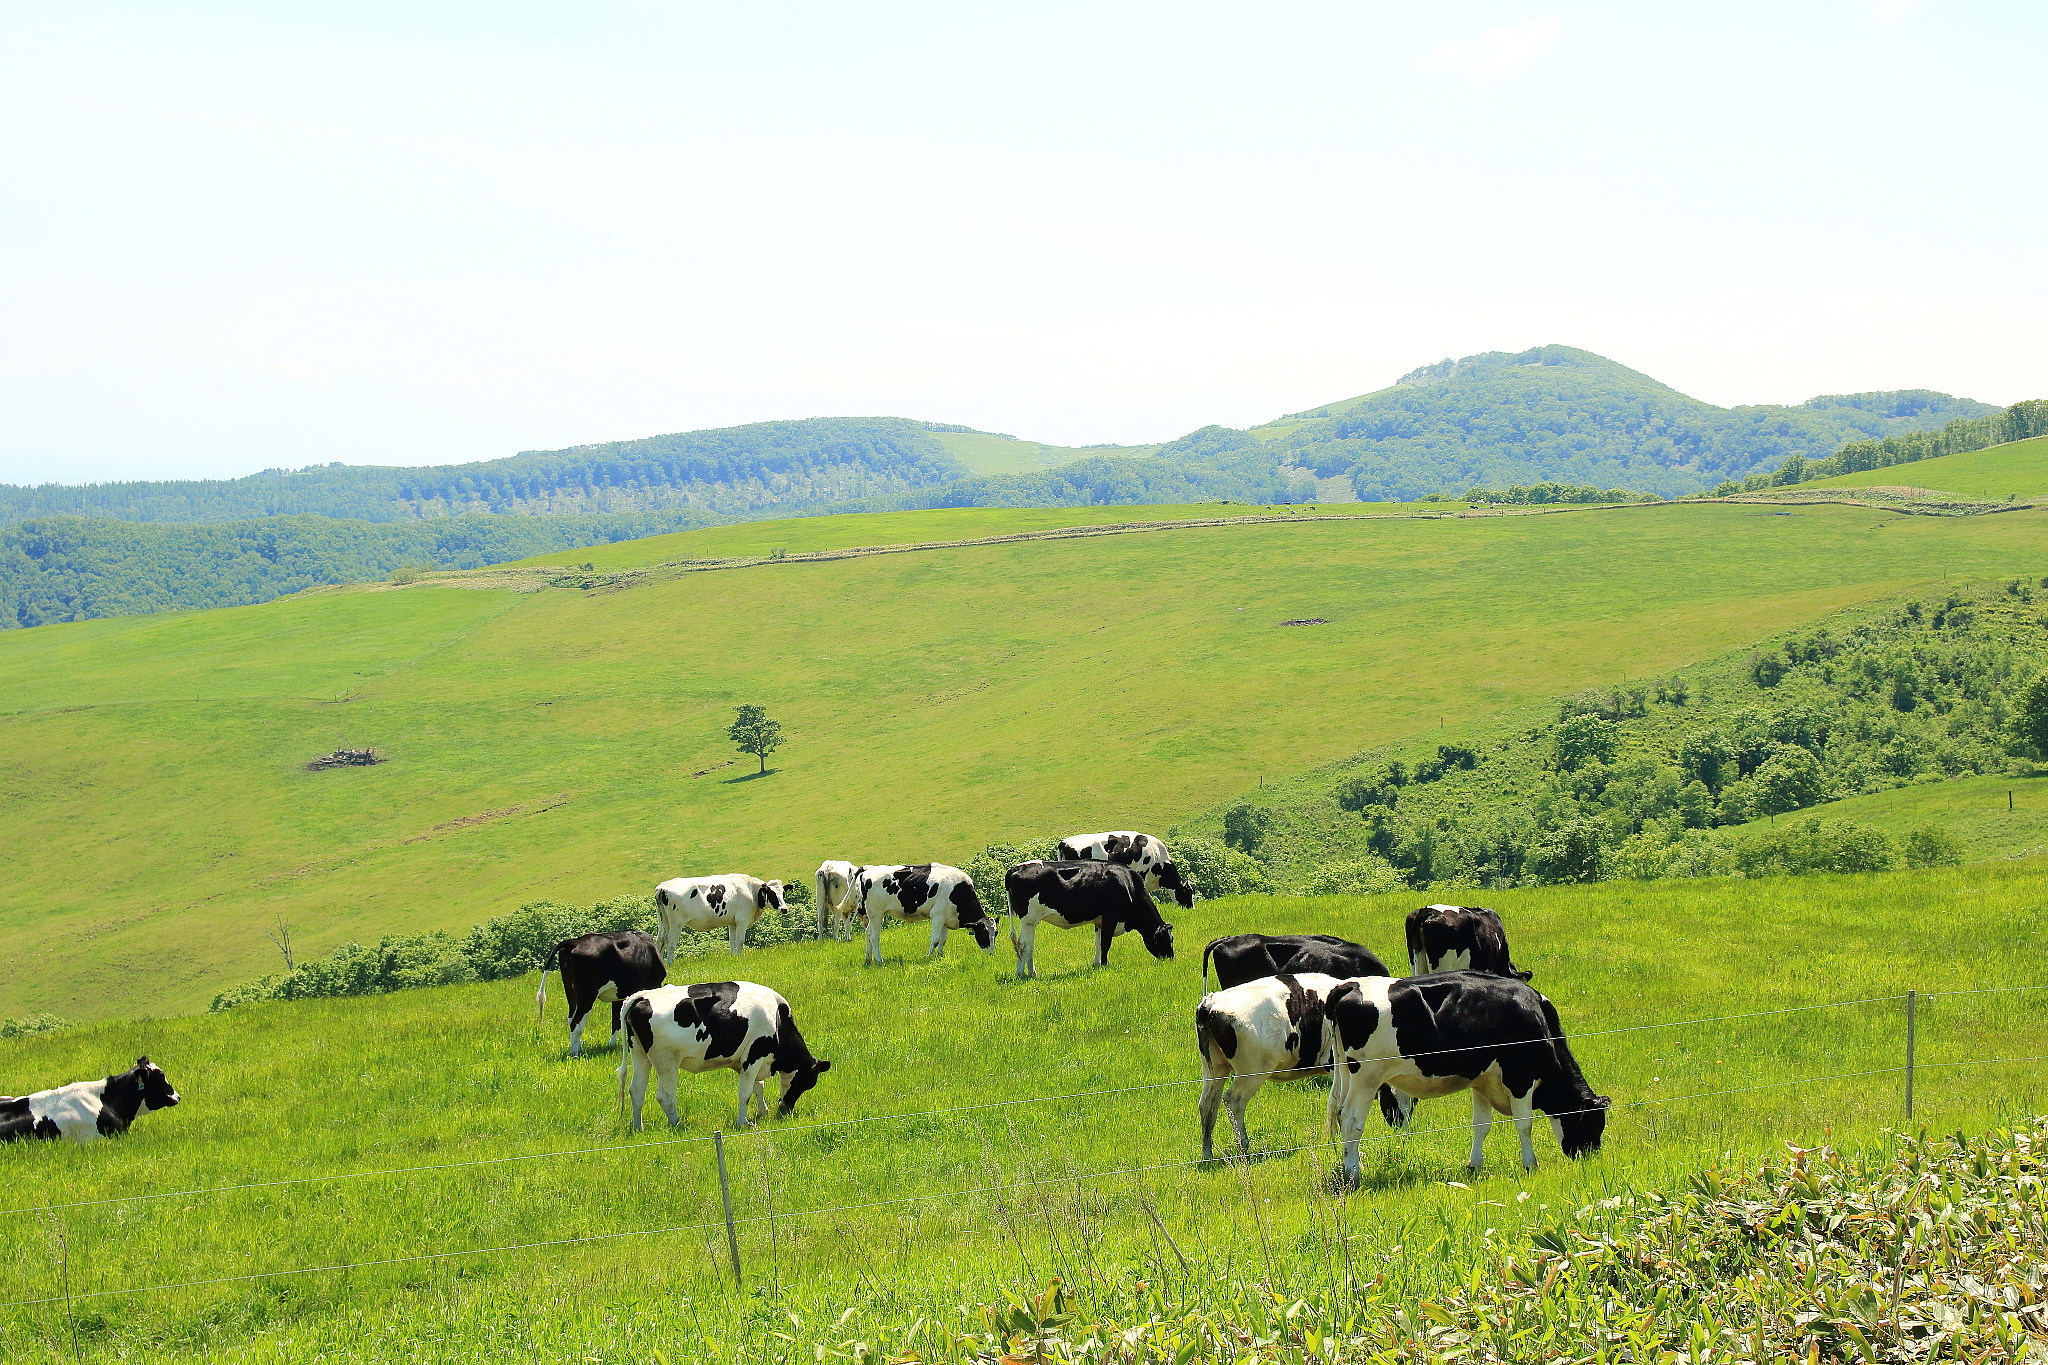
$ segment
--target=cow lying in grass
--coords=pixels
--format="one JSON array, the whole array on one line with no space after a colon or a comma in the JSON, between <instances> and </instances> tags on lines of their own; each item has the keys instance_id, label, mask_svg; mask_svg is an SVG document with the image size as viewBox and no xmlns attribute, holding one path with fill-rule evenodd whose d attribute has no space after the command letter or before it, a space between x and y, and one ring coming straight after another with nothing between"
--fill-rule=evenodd
<instances>
[{"instance_id":1,"label":"cow lying in grass","mask_svg":"<svg viewBox=\"0 0 2048 1365\"><path fill-rule=\"evenodd\" d=\"M77 1082L19 1097L0 1097L0 1141L35 1139L68 1139L81 1145L105 1136L121 1135L143 1114L177 1105L182 1099L163 1072L144 1055L130 1070L98 1080Z\"/></svg>"},{"instance_id":2,"label":"cow lying in grass","mask_svg":"<svg viewBox=\"0 0 2048 1365\"><path fill-rule=\"evenodd\" d=\"M1342 982L1324 1001L1334 1065L1327 1123L1344 1140L1344 1176L1355 1181L1360 1173L1359 1148L1370 1098L1386 1084L1419 1099L1472 1090L1474 1133L1469 1165L1476 1172L1482 1163L1484 1141L1496 1111L1513 1117L1520 1138L1524 1168L1534 1169L1533 1115L1539 1109L1550 1116L1564 1155L1574 1158L1600 1148L1610 1099L1592 1093L1570 1051L1552 1003L1522 981L1489 973L1461 971L1406 978L1367 978Z\"/></svg>"},{"instance_id":3,"label":"cow lying in grass","mask_svg":"<svg viewBox=\"0 0 2048 1365\"><path fill-rule=\"evenodd\" d=\"M738 1128L748 1127L750 1099L766 1117L765 1081L771 1073L782 1080L779 1116L787 1117L799 1099L832 1064L813 1057L794 1022L787 1001L771 989L751 982L730 981L689 985L667 985L633 994L623 1004L625 1043L618 1070L620 1100L624 1104L631 1072L631 1126L640 1131L649 1069L658 1075L657 1098L672 1127L682 1122L676 1104L677 1072L731 1069L738 1073Z\"/></svg>"}]
</instances>

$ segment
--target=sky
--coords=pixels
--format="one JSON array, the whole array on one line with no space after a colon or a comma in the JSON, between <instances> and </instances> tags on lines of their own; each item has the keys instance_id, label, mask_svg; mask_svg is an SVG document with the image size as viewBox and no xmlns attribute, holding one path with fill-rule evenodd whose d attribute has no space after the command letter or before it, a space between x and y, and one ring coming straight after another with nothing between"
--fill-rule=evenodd
<instances>
[{"instance_id":1,"label":"sky","mask_svg":"<svg viewBox=\"0 0 2048 1365\"><path fill-rule=\"evenodd\" d=\"M2038 55L2048 41L2048 7L2016 0L1728 0L1713 6L1454 0L1430 5L1363 0L703 3L74 0L0 6L0 483L222 476L318 463L441 464L756 420L886 413L1069 444L1160 441L1213 422L1238 427L1373 389L1443 357L1561 343L1597 351L1714 404L1796 402L1820 393L1928 387L2001 404L2048 394L2048 265Z\"/></svg>"}]
</instances>

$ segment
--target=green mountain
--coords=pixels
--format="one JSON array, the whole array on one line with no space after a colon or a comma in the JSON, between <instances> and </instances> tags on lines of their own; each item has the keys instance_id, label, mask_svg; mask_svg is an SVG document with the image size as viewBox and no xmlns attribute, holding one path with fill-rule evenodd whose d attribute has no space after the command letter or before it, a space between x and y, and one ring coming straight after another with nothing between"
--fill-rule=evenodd
<instances>
[{"instance_id":1,"label":"green mountain","mask_svg":"<svg viewBox=\"0 0 2048 1365\"><path fill-rule=\"evenodd\" d=\"M1519 353L1491 352L1418 368L1387 389L1283 418L1252 431L1287 460L1322 477L1346 476L1364 501L1410 500L1429 493L1551 481L1633 489L1670 496L1701 490L1791 458L1822 459L1846 442L1884 438L1997 412L1992 406L1925 390L1821 396L1796 406L1765 405L1723 408L1695 399L1602 356L1552 344Z\"/></svg>"}]
</instances>

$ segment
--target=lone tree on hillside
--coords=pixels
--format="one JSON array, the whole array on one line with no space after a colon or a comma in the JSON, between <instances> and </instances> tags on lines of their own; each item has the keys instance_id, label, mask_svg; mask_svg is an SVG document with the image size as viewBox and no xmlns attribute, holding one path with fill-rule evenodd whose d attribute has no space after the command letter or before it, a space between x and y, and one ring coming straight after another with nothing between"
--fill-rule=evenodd
<instances>
[{"instance_id":1,"label":"lone tree on hillside","mask_svg":"<svg viewBox=\"0 0 2048 1365\"><path fill-rule=\"evenodd\" d=\"M765 773L765 757L783 743L779 722L768 717L763 706L756 705L742 705L736 708L737 716L727 733L740 751L754 755L760 762L760 772Z\"/></svg>"}]
</instances>

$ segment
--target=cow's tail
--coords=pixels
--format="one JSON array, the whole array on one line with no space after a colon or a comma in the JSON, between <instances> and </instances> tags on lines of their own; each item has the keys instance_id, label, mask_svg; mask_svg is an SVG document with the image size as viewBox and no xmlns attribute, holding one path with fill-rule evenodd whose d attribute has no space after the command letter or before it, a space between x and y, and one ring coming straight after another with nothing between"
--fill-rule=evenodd
<instances>
[{"instance_id":1,"label":"cow's tail","mask_svg":"<svg viewBox=\"0 0 2048 1365\"><path fill-rule=\"evenodd\" d=\"M628 1079L635 1039L627 1009L634 997L629 996L620 1004L622 1029L620 1057L618 1072L617 1111L621 1120L626 1116Z\"/></svg>"},{"instance_id":2,"label":"cow's tail","mask_svg":"<svg viewBox=\"0 0 2048 1365\"><path fill-rule=\"evenodd\" d=\"M831 906L828 899L829 880L825 872L821 867L814 875L814 893L818 935L821 940L826 936Z\"/></svg>"},{"instance_id":3,"label":"cow's tail","mask_svg":"<svg viewBox=\"0 0 2048 1365\"><path fill-rule=\"evenodd\" d=\"M567 944L558 944L546 954L540 968L539 981L536 994L537 1018L544 1021L545 1007L545 987L547 974L556 961L561 949Z\"/></svg>"},{"instance_id":4,"label":"cow's tail","mask_svg":"<svg viewBox=\"0 0 2048 1365\"><path fill-rule=\"evenodd\" d=\"M1205 947L1201 964L1201 978L1204 989L1206 990L1208 981L1210 958L1216 943L1212 940Z\"/></svg>"}]
</instances>

